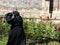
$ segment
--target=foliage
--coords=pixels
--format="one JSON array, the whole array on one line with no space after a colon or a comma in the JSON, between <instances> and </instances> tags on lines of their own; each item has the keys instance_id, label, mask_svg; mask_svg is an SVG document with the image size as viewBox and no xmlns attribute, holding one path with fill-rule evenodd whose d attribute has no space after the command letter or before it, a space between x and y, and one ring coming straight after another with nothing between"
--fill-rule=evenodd
<instances>
[{"instance_id":1,"label":"foliage","mask_svg":"<svg viewBox=\"0 0 60 45\"><path fill-rule=\"evenodd\" d=\"M4 20L2 19L0 22L0 40L3 40L3 37L6 37L8 34L10 29L10 25Z\"/></svg>"},{"instance_id":2,"label":"foliage","mask_svg":"<svg viewBox=\"0 0 60 45\"><path fill-rule=\"evenodd\" d=\"M31 20L31 21L24 21L23 25L24 29L27 39L35 40L36 42L45 41L46 40L46 41L50 41L50 40L59 40L60 39L60 24L53 24L51 21L45 20L46 21L42 20L37 23L36 23L36 21L33 20L33 21ZM10 27L11 25L8 24L6 21L5 22L0 22L0 32L2 33L0 34L1 36L0 37L2 38L2 35L4 35L5 36L8 35L10 31ZM2 34L2 35L1 35Z\"/></svg>"},{"instance_id":3,"label":"foliage","mask_svg":"<svg viewBox=\"0 0 60 45\"><path fill-rule=\"evenodd\" d=\"M60 31L59 31L56 29L58 25L57 24L53 25L51 22L47 21L46 22L45 26L42 22L44 21L41 21L37 23L33 21L28 21L26 22L25 20L24 24L24 28L26 33L27 38L32 39L36 41L49 40L59 40L60 39L59 35L60 36L59 32L60 34Z\"/></svg>"}]
</instances>

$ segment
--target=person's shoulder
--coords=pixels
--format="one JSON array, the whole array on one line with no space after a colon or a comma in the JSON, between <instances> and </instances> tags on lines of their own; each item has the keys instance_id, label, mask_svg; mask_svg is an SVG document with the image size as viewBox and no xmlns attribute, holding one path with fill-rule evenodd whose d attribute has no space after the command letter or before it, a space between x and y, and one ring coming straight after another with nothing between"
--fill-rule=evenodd
<instances>
[{"instance_id":1,"label":"person's shoulder","mask_svg":"<svg viewBox=\"0 0 60 45\"><path fill-rule=\"evenodd\" d=\"M12 16L12 13L8 12L10 13L6 13L5 16Z\"/></svg>"}]
</instances>

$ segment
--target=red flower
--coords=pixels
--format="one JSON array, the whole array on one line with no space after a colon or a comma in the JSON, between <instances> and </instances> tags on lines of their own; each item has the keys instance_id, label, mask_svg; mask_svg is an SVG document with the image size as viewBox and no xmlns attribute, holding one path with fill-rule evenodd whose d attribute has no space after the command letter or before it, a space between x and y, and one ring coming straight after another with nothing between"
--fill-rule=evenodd
<instances>
[{"instance_id":1,"label":"red flower","mask_svg":"<svg viewBox=\"0 0 60 45\"><path fill-rule=\"evenodd\" d=\"M60 31L60 26L59 27L58 25L57 30Z\"/></svg>"},{"instance_id":2,"label":"red flower","mask_svg":"<svg viewBox=\"0 0 60 45\"><path fill-rule=\"evenodd\" d=\"M48 15L47 17L48 21L50 19Z\"/></svg>"},{"instance_id":3,"label":"red flower","mask_svg":"<svg viewBox=\"0 0 60 45\"><path fill-rule=\"evenodd\" d=\"M40 19L42 19L42 16L39 16Z\"/></svg>"}]
</instances>

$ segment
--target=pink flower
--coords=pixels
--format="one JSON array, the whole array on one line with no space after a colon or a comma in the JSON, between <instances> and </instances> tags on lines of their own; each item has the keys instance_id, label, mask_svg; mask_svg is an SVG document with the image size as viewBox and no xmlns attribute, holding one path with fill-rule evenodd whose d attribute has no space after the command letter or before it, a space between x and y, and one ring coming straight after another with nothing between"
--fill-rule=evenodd
<instances>
[{"instance_id":1,"label":"pink flower","mask_svg":"<svg viewBox=\"0 0 60 45\"><path fill-rule=\"evenodd\" d=\"M41 23L45 26L46 25L46 21L44 21Z\"/></svg>"},{"instance_id":2,"label":"pink flower","mask_svg":"<svg viewBox=\"0 0 60 45\"><path fill-rule=\"evenodd\" d=\"M53 18L56 19L56 17Z\"/></svg>"},{"instance_id":3,"label":"pink flower","mask_svg":"<svg viewBox=\"0 0 60 45\"><path fill-rule=\"evenodd\" d=\"M40 19L42 19L42 16L39 16Z\"/></svg>"}]
</instances>

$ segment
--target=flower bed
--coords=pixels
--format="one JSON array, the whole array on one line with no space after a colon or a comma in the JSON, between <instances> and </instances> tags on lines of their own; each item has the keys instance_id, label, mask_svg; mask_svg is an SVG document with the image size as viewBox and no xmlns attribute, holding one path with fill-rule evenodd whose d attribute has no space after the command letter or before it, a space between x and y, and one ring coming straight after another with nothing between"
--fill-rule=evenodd
<instances>
[{"instance_id":1,"label":"flower bed","mask_svg":"<svg viewBox=\"0 0 60 45\"><path fill-rule=\"evenodd\" d=\"M60 34L60 24L52 24L54 23L47 21L42 21L44 20L41 21L37 23L33 21L30 21L24 22L24 28L27 38L27 39L34 40L36 42L40 42L40 43L44 42L55 41L53 40L58 41L60 41L60 36L59 38Z\"/></svg>"},{"instance_id":2,"label":"flower bed","mask_svg":"<svg viewBox=\"0 0 60 45\"><path fill-rule=\"evenodd\" d=\"M24 29L26 36L27 39L31 40L36 43L38 42L39 43L49 42L52 41L56 41L60 42L60 24L55 24L52 22L48 20L45 20L45 21L41 19L41 21L37 23L35 23L37 22L33 20L29 21L25 21L25 19L23 25L24 25ZM6 33L4 34L8 34L10 29L10 25L5 22L4 24L4 22L0 22L1 23L3 24L0 25L0 29L1 29ZM3 29L3 27L4 27L4 28Z\"/></svg>"}]
</instances>

